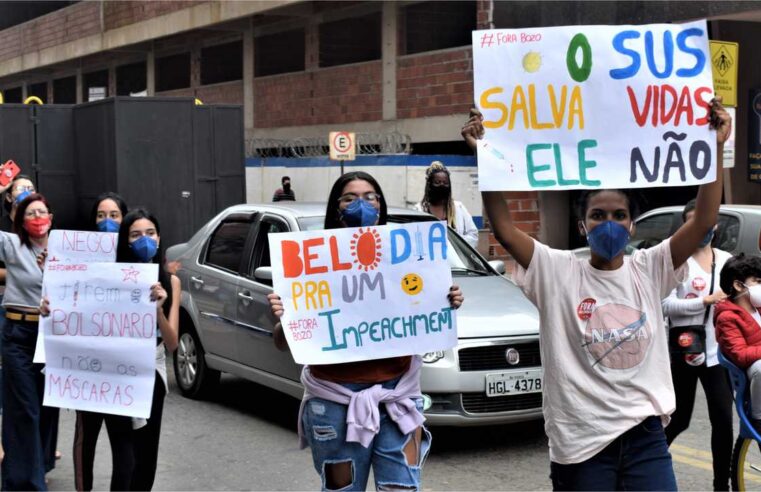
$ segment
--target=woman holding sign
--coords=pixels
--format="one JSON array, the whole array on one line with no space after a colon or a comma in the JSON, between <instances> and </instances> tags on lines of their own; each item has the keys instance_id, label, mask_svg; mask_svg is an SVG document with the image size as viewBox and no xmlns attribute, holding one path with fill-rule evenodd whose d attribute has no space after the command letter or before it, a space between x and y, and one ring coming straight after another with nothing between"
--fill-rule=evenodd
<instances>
[{"instance_id":1,"label":"woman holding sign","mask_svg":"<svg viewBox=\"0 0 761 492\"><path fill-rule=\"evenodd\" d=\"M134 460L134 467L129 490L151 490L155 479L164 399L168 390L166 367L166 351L175 352L178 343L179 315L181 284L176 276L168 274L164 268L164 255L160 245L160 228L157 219L144 209L137 209L129 212L122 221L119 230L117 250L117 262L140 263L159 263L159 281L152 286L151 296L156 302L158 320L156 360L156 379L150 416L146 421L142 419L133 419L132 445Z\"/></svg>"},{"instance_id":2,"label":"woman holding sign","mask_svg":"<svg viewBox=\"0 0 761 492\"><path fill-rule=\"evenodd\" d=\"M73 447L73 457L75 476L75 486L78 491L88 491L93 489L93 469L96 447L101 427L105 420L110 444L113 464L110 486L110 490L129 490L134 464L132 442L132 421L129 417L77 410L76 415L76 422ZM127 205L120 195L107 191L96 198L90 216L90 229L102 232L118 232L121 223L128 210Z\"/></svg>"},{"instance_id":3,"label":"woman holding sign","mask_svg":"<svg viewBox=\"0 0 761 492\"><path fill-rule=\"evenodd\" d=\"M580 197L578 229L590 242L591 260L578 259L572 252L552 249L530 237L513 223L508 205L501 192L483 192L484 205L497 240L518 262L513 279L539 309L542 329L540 335L545 381L543 408L550 448L551 476L555 490L677 490L664 428L675 406L661 302L686 275L685 263L716 223L722 192L722 146L730 135L731 119L718 100L712 100L710 122L717 139L717 181L700 186L693 216L669 239L647 250L638 250L630 257L624 257L624 249L633 231L636 208L628 191L599 189L588 191ZM461 134L473 150L484 133L483 116L475 109Z\"/></svg>"},{"instance_id":4,"label":"woman holding sign","mask_svg":"<svg viewBox=\"0 0 761 492\"><path fill-rule=\"evenodd\" d=\"M0 231L0 260L6 263L6 288L3 305L6 309L6 324L2 332L3 386L4 411L2 426L2 442L6 453L2 463L2 490L46 490L45 475L51 461L45 454L47 449L54 449L49 440L57 435L58 408L42 407L44 383L43 364L33 364L33 359L37 338L45 252L53 216L44 197L34 192L18 204L13 227L15 234Z\"/></svg>"},{"instance_id":5,"label":"woman holding sign","mask_svg":"<svg viewBox=\"0 0 761 492\"><path fill-rule=\"evenodd\" d=\"M322 476L322 490L365 490L371 466L377 488L420 490L420 470L430 448L430 434L423 426L423 407L420 388L420 374L421 360L417 355L338 364L305 366L300 377L306 389L298 423L302 446L311 446L315 469ZM372 176L363 172L350 172L340 177L334 184L329 195L325 218L325 229L379 225L387 224L387 206L380 186ZM449 293L449 303L455 310L463 303L463 296L458 286L452 286ZM269 296L274 316L281 318L284 304L276 293ZM276 345L283 350L288 346L282 328L278 323L274 333ZM378 415L377 427L373 425L372 415Z\"/></svg>"}]
</instances>

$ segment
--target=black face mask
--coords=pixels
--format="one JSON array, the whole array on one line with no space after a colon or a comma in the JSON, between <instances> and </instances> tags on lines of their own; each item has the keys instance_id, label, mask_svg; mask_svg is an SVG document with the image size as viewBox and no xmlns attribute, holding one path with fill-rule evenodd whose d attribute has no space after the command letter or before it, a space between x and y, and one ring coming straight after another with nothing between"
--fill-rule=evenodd
<instances>
[{"instance_id":1,"label":"black face mask","mask_svg":"<svg viewBox=\"0 0 761 492\"><path fill-rule=\"evenodd\" d=\"M448 199L451 193L451 186L447 185L435 185L430 187L430 191L429 191L431 202L440 202L444 200Z\"/></svg>"},{"instance_id":2,"label":"black face mask","mask_svg":"<svg viewBox=\"0 0 761 492\"><path fill-rule=\"evenodd\" d=\"M287 183L283 184L283 190L287 192L288 191L289 191L291 187L290 183Z\"/></svg>"}]
</instances>

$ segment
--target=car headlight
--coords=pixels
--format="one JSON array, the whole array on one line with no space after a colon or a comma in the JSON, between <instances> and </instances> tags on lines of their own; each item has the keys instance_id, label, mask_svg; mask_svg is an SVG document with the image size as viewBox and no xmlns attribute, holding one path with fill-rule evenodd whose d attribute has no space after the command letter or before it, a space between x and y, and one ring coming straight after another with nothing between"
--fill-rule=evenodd
<instances>
[{"instance_id":1,"label":"car headlight","mask_svg":"<svg viewBox=\"0 0 761 492\"><path fill-rule=\"evenodd\" d=\"M429 352L423 355L421 360L425 363L432 363L436 362L444 357L444 352L442 351L437 351L433 352Z\"/></svg>"}]
</instances>

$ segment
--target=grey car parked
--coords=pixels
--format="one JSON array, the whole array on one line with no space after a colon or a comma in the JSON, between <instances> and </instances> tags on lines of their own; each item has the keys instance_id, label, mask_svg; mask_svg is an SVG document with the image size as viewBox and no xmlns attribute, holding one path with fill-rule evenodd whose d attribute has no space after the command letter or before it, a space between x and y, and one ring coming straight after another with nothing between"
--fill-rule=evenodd
<instances>
[{"instance_id":1,"label":"grey car parked","mask_svg":"<svg viewBox=\"0 0 761 492\"><path fill-rule=\"evenodd\" d=\"M761 206L755 205L721 205L718 220L713 246L736 255L742 253L749 255L761 255ZM683 206L670 206L650 210L636 219L636 228L635 233L626 248L626 254L630 254L637 249L652 247L674 234L683 223L682 216ZM574 253L579 257L590 258L590 252L588 247L574 249Z\"/></svg>"},{"instance_id":2,"label":"grey car parked","mask_svg":"<svg viewBox=\"0 0 761 492\"><path fill-rule=\"evenodd\" d=\"M220 371L233 374L300 398L303 390L299 380L300 368L288 353L276 350L272 338L274 320L266 297L272 290L268 234L289 231L322 229L325 204L292 203L238 205L228 208L199 230L188 242L170 248L167 253L168 261L180 261L178 273L182 286L179 347L174 358L174 370L181 392L189 398L200 398L219 381ZM421 382L428 406L426 414L429 424L448 425L475 425L522 421L541 418L542 375L538 337L540 318L536 309L513 283L502 275L505 265L501 262L488 262L451 229L449 233L450 263L455 283L461 287L466 299L458 314L458 345L450 350L425 354ZM433 221L432 216L404 209L389 208L389 222Z\"/></svg>"}]
</instances>

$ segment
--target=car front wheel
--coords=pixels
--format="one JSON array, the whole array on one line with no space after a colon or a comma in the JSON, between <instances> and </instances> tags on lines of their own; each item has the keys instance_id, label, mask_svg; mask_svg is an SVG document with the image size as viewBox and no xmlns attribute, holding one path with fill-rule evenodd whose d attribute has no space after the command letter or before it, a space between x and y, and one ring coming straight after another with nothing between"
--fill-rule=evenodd
<instances>
[{"instance_id":1,"label":"car front wheel","mask_svg":"<svg viewBox=\"0 0 761 492\"><path fill-rule=\"evenodd\" d=\"M219 383L220 372L208 367L205 361L205 352L194 328L189 321L181 324L178 347L175 353L173 366L176 380L183 395L190 398L199 399L207 395Z\"/></svg>"}]
</instances>

